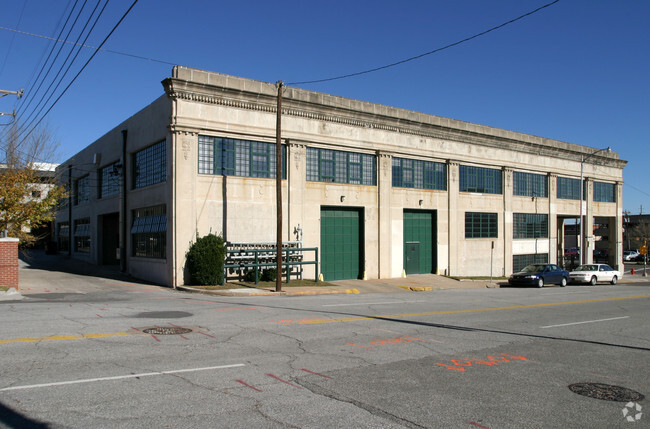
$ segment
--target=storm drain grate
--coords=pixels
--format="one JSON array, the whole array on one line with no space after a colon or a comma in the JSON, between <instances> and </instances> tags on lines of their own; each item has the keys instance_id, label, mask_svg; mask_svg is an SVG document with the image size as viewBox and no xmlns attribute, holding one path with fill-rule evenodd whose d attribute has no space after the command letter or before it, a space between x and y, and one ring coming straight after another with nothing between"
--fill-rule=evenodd
<instances>
[{"instance_id":1,"label":"storm drain grate","mask_svg":"<svg viewBox=\"0 0 650 429\"><path fill-rule=\"evenodd\" d=\"M618 386L599 383L577 383L568 386L571 391L578 394L592 398L610 401L625 402L637 402L644 399L644 395L640 393L630 389Z\"/></svg>"},{"instance_id":2,"label":"storm drain grate","mask_svg":"<svg viewBox=\"0 0 650 429\"><path fill-rule=\"evenodd\" d=\"M145 333L156 335L175 335L184 334L192 332L192 330L188 328L178 327L155 327L141 330Z\"/></svg>"}]
</instances>

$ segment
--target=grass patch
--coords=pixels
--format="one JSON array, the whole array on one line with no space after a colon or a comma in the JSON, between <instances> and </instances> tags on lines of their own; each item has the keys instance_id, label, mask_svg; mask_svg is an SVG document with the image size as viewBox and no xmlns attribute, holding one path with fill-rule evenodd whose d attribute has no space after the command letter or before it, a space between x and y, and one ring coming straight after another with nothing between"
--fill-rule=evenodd
<instances>
[{"instance_id":1,"label":"grass patch","mask_svg":"<svg viewBox=\"0 0 650 429\"><path fill-rule=\"evenodd\" d=\"M254 282L229 282L224 285L204 286L191 286L194 288L204 290L221 290L245 288L256 289L275 289L276 285L276 281L260 281L256 286ZM317 282L313 280L292 280L288 283L282 282L282 288L289 287L309 287L330 286L334 286L333 284L326 282Z\"/></svg>"},{"instance_id":2,"label":"grass patch","mask_svg":"<svg viewBox=\"0 0 650 429\"><path fill-rule=\"evenodd\" d=\"M0 286L0 291L1 291L5 292L9 290L9 288L8 287Z\"/></svg>"}]
</instances>

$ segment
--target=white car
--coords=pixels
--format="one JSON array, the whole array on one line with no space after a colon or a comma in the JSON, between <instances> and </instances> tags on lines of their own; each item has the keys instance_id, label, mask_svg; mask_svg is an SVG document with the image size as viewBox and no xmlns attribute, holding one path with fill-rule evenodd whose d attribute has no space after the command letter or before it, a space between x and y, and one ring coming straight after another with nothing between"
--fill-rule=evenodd
<instances>
[{"instance_id":1,"label":"white car","mask_svg":"<svg viewBox=\"0 0 650 429\"><path fill-rule=\"evenodd\" d=\"M570 272L570 278L572 283L588 283L595 286L597 282L608 282L614 285L622 278L622 273L605 264L586 264L578 266L575 270Z\"/></svg>"},{"instance_id":2,"label":"white car","mask_svg":"<svg viewBox=\"0 0 650 429\"><path fill-rule=\"evenodd\" d=\"M636 251L633 250L623 251L623 260L626 261L632 261L636 259L639 255L640 254Z\"/></svg>"}]
</instances>

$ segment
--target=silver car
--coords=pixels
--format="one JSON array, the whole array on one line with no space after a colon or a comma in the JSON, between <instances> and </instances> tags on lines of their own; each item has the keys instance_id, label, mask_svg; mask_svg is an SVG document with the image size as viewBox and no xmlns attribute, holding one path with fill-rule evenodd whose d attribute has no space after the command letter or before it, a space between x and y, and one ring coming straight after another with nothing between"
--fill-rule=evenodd
<instances>
[{"instance_id":1,"label":"silver car","mask_svg":"<svg viewBox=\"0 0 650 429\"><path fill-rule=\"evenodd\" d=\"M622 273L605 264L585 264L579 266L574 270L570 272L570 278L572 283L588 283L595 286L597 282L608 282L614 285L622 277Z\"/></svg>"}]
</instances>

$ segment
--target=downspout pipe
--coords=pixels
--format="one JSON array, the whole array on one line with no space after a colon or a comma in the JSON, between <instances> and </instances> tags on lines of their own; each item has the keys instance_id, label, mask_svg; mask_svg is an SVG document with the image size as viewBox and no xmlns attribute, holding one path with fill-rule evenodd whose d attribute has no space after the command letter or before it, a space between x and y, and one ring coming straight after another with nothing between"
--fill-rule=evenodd
<instances>
[{"instance_id":1,"label":"downspout pipe","mask_svg":"<svg viewBox=\"0 0 650 429\"><path fill-rule=\"evenodd\" d=\"M120 234L121 238L120 247L120 266L121 272L126 273L127 271L127 254L126 250L127 236L127 173L127 146L128 130L121 130L122 138L122 163L121 186L122 190L121 201L121 230Z\"/></svg>"}]
</instances>

